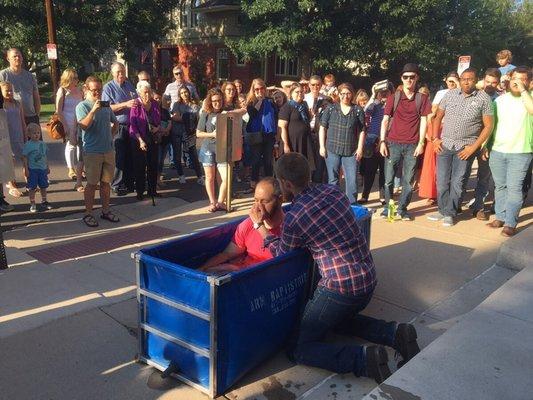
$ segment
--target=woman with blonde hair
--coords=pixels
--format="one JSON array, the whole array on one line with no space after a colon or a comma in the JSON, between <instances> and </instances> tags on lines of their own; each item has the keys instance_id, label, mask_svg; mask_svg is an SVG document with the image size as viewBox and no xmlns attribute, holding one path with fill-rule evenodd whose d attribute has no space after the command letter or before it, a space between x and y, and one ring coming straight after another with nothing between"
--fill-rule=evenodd
<instances>
[{"instance_id":1,"label":"woman with blonde hair","mask_svg":"<svg viewBox=\"0 0 533 400\"><path fill-rule=\"evenodd\" d=\"M251 155L252 176L251 181L251 188L254 189L259 179L260 168L262 163L264 170L264 176L273 176L273 151L275 146L280 146L276 143L277 135L277 108L272 99L266 97L266 86L264 81L259 78L255 78L252 82L247 98L247 110L249 117L244 138L245 143L249 146Z\"/></svg>"},{"instance_id":2,"label":"woman with blonde hair","mask_svg":"<svg viewBox=\"0 0 533 400\"><path fill-rule=\"evenodd\" d=\"M363 109L364 109L369 100L369 96L367 92L363 89L359 89L356 93L354 103Z\"/></svg>"},{"instance_id":3,"label":"woman with blonde hair","mask_svg":"<svg viewBox=\"0 0 533 400\"><path fill-rule=\"evenodd\" d=\"M71 68L66 68L61 75L60 86L56 94L56 112L64 126L66 135L65 138L65 157L67 165L69 178L78 180L75 186L75 190L82 191L83 187L81 181L81 164L78 159L81 154L81 150L78 145L78 134L76 114L76 107L83 99L83 94L81 90L78 86L79 81L78 76L75 70Z\"/></svg>"}]
</instances>

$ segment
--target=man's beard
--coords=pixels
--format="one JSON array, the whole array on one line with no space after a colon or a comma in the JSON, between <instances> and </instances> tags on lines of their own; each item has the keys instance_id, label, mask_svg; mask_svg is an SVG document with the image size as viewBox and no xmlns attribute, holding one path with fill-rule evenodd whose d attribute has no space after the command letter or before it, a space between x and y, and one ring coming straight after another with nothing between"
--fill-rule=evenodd
<instances>
[{"instance_id":1,"label":"man's beard","mask_svg":"<svg viewBox=\"0 0 533 400\"><path fill-rule=\"evenodd\" d=\"M292 202L294 198L294 194L288 191L282 190L283 202Z\"/></svg>"},{"instance_id":2,"label":"man's beard","mask_svg":"<svg viewBox=\"0 0 533 400\"><path fill-rule=\"evenodd\" d=\"M492 86L486 86L484 90L489 96L491 96L496 92L496 88L495 88Z\"/></svg>"}]
</instances>

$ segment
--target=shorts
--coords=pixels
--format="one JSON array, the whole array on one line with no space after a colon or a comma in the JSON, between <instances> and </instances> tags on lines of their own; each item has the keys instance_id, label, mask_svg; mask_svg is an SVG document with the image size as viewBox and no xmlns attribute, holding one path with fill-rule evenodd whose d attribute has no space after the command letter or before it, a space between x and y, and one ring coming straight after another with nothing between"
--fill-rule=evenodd
<instances>
[{"instance_id":1,"label":"shorts","mask_svg":"<svg viewBox=\"0 0 533 400\"><path fill-rule=\"evenodd\" d=\"M205 167L214 166L216 165L216 143L209 139L207 139L202 142L199 152L199 160L201 164Z\"/></svg>"},{"instance_id":2,"label":"shorts","mask_svg":"<svg viewBox=\"0 0 533 400\"><path fill-rule=\"evenodd\" d=\"M115 151L111 151L106 153L84 153L83 155L87 184L96 185L100 182L105 183L111 183L114 174L115 166Z\"/></svg>"},{"instance_id":3,"label":"shorts","mask_svg":"<svg viewBox=\"0 0 533 400\"><path fill-rule=\"evenodd\" d=\"M30 190L34 190L38 187L41 189L45 189L49 187L48 177L47 170L41 169L35 169L29 168L29 174L26 187Z\"/></svg>"}]
</instances>

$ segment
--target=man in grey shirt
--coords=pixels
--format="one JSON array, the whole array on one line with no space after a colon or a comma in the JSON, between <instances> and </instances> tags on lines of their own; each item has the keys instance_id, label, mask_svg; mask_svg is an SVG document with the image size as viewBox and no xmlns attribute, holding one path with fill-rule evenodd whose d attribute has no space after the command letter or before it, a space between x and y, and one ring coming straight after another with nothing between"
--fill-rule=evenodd
<instances>
[{"instance_id":1,"label":"man in grey shirt","mask_svg":"<svg viewBox=\"0 0 533 400\"><path fill-rule=\"evenodd\" d=\"M440 103L432 127L431 140L437 153L437 174L438 212L428 216L428 220L442 221L444 226L452 226L460 206L464 189L469 176L473 160L481 146L488 138L493 128L493 110L490 97L486 93L475 88L477 81L477 73L475 69L469 67L460 75L460 88L448 91ZM441 123L443 123L443 129L440 139L438 135Z\"/></svg>"},{"instance_id":2,"label":"man in grey shirt","mask_svg":"<svg viewBox=\"0 0 533 400\"><path fill-rule=\"evenodd\" d=\"M15 48L11 48L7 50L6 58L9 63L9 67L0 72L0 81L8 82L12 84L14 89L14 98L21 102L23 109L26 125L32 122L39 124L39 118L41 103L37 83L35 76L23 68L23 57L19 49Z\"/></svg>"}]
</instances>

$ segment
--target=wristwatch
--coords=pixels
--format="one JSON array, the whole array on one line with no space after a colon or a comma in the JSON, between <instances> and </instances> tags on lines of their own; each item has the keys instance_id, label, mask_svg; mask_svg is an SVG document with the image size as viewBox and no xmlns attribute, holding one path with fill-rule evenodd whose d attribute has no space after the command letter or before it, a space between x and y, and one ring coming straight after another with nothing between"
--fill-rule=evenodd
<instances>
[{"instance_id":1,"label":"wristwatch","mask_svg":"<svg viewBox=\"0 0 533 400\"><path fill-rule=\"evenodd\" d=\"M262 222L254 222L253 224L253 228L256 230L260 228L260 227L264 225L264 223Z\"/></svg>"}]
</instances>

